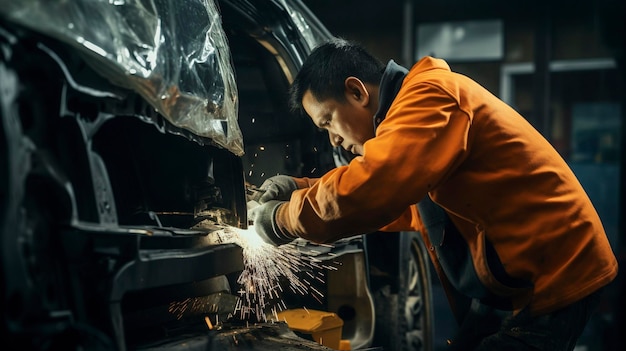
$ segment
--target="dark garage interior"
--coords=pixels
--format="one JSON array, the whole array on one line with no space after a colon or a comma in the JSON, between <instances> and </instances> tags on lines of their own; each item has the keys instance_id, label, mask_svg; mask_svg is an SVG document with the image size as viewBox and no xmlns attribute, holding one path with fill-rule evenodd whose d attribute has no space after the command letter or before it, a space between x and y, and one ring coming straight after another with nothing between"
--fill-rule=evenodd
<instances>
[{"instance_id":1,"label":"dark garage interior","mask_svg":"<svg viewBox=\"0 0 626 351\"><path fill-rule=\"evenodd\" d=\"M626 329L626 283L621 265L626 261L625 200L626 63L624 37L625 2L618 0L573 1L417 0L158 0L92 1L0 0L0 300L2 304L0 336L10 350L293 350L447 351L459 325L419 232L371 232L348 237L329 244L316 244L300 238L282 247L255 248L244 234L251 230L250 204L262 182L275 175L318 178L356 157L328 144L328 134L288 108L287 90L304 61L317 44L336 36L360 43L382 62L392 60L409 69L424 56L443 58L454 71L470 77L522 115L556 149L579 180L597 212L621 270L607 288L575 346L574 351L622 350L621 332Z\"/></svg>"}]
</instances>

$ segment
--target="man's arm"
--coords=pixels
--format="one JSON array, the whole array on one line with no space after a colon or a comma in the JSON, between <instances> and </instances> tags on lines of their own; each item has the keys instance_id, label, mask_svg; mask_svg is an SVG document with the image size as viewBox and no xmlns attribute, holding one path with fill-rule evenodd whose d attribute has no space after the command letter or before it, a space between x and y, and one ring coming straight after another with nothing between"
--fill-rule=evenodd
<instances>
[{"instance_id":1,"label":"man's arm","mask_svg":"<svg viewBox=\"0 0 626 351\"><path fill-rule=\"evenodd\" d=\"M396 229L409 223L413 224L414 218L406 211L446 180L467 157L468 145L468 135L471 124L471 118L466 111L461 110L455 97L434 84L426 83L405 86L394 102L385 119L378 127L376 137L365 142L363 156L356 157L350 164L332 169L309 187L294 191L288 202L278 205L273 213L275 228L294 237L299 237L318 243L332 242L345 237L376 231L381 228Z\"/></svg>"}]
</instances>

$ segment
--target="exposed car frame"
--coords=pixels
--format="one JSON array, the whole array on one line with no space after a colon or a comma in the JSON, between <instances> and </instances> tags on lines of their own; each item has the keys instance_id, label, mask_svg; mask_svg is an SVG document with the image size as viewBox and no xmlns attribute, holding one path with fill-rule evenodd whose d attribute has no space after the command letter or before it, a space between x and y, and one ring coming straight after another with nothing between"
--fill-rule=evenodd
<instances>
[{"instance_id":1,"label":"exposed car frame","mask_svg":"<svg viewBox=\"0 0 626 351\"><path fill-rule=\"evenodd\" d=\"M244 137L245 155L238 155L213 140L173 123L135 90L114 84L86 62L92 59L57 38L0 17L0 103L1 223L2 336L25 349L77 348L102 349L147 349L166 344L171 349L181 348L190 335L205 335L200 345L215 345L216 332L207 336L201 310L179 318L167 312L171 302L196 297L211 298L225 305L219 313L225 320L236 275L243 269L242 252L238 245L222 243L213 230L194 227L202 220L245 228L247 224L245 205L245 183L257 183L269 174L250 172L264 162L253 158L255 147L275 145L267 151L288 149L289 162L273 165L272 170L296 176L317 176L346 162L308 120L294 118L287 109L284 92L314 45L332 36L300 1L273 0L263 1L221 0L217 4L231 51L238 86L239 122ZM340 263L340 270L325 272L324 301L317 302L302 296L285 296L291 307L308 306L337 313L344 320L343 336L355 348L380 346L397 350L429 350L432 344L432 317L427 257L415 233L373 233L342 240L330 247L297 241L304 254Z\"/></svg>"}]
</instances>

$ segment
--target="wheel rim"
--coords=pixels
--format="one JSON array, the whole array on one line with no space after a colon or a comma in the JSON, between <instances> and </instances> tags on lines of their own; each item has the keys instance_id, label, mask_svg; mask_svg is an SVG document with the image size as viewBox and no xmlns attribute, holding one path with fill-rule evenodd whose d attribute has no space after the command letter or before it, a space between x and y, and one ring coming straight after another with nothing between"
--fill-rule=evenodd
<instances>
[{"instance_id":1,"label":"wheel rim","mask_svg":"<svg viewBox=\"0 0 626 351\"><path fill-rule=\"evenodd\" d=\"M407 277L407 298L405 306L405 316L407 323L406 341L409 350L431 350L430 332L431 326L430 309L427 302L430 301L430 290L427 289L429 282L428 267L420 249L419 243L415 240L412 240L410 248Z\"/></svg>"}]
</instances>

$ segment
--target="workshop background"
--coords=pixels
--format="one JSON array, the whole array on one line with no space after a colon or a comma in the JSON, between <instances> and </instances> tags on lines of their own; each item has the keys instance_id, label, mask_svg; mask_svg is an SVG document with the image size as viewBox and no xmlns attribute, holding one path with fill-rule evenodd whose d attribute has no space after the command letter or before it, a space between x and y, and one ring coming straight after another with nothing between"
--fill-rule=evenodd
<instances>
[{"instance_id":1,"label":"workshop background","mask_svg":"<svg viewBox=\"0 0 626 351\"><path fill-rule=\"evenodd\" d=\"M624 20L626 9L622 0L579 1L557 1L439 0L435 1L409 0L380 1L376 0L304 0L306 4L333 34L362 43L385 63L389 58L408 67L426 54L446 59L453 70L470 76L518 110L540 130L566 159L584 185L599 213L620 264L624 263L626 248L624 232L624 208L625 190L622 173L624 168L625 93L624 84ZM624 331L625 289L623 269L617 279L610 285L602 304L581 339L576 350L622 350L619 333ZM449 335L454 323L439 285L433 281L435 312L435 340L442 340L442 335Z\"/></svg>"},{"instance_id":2,"label":"workshop background","mask_svg":"<svg viewBox=\"0 0 626 351\"><path fill-rule=\"evenodd\" d=\"M329 145L327 135L305 118L297 118L288 110L284 93L312 47L333 34L361 42L383 61L393 59L408 68L426 54L446 59L454 70L472 77L523 114L552 143L574 169L597 208L620 263L625 261L623 167L625 98L624 0L569 1L417 0L214 0L151 0L99 1L0 0L0 302L0 337L4 350L303 350L446 350L446 340L454 336L455 323L418 232L374 232L320 246L300 239L280 248L259 245L248 210L264 180L276 174L316 177L352 157ZM619 272L576 346L576 351L623 350L620 332L625 329L624 273Z\"/></svg>"}]
</instances>

